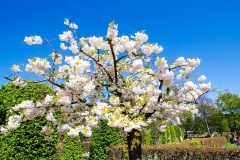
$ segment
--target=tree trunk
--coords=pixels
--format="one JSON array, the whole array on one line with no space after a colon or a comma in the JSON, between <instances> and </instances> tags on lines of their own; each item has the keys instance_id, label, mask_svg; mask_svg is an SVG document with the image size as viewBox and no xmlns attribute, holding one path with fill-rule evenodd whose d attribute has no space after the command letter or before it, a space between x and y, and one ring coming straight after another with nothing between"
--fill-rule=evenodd
<instances>
[{"instance_id":1,"label":"tree trunk","mask_svg":"<svg viewBox=\"0 0 240 160\"><path fill-rule=\"evenodd\" d=\"M208 135L211 136L210 130L206 119L205 118L205 123L208 131Z\"/></svg>"},{"instance_id":2,"label":"tree trunk","mask_svg":"<svg viewBox=\"0 0 240 160\"><path fill-rule=\"evenodd\" d=\"M141 160L141 135L139 130L133 129L130 133L129 131L127 138L128 146L129 160Z\"/></svg>"}]
</instances>

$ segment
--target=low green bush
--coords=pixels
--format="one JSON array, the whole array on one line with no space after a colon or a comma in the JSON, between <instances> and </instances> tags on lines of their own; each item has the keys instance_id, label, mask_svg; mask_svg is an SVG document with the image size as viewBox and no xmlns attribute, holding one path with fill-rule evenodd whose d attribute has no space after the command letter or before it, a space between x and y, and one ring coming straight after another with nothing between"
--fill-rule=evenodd
<instances>
[{"instance_id":1,"label":"low green bush","mask_svg":"<svg viewBox=\"0 0 240 160\"><path fill-rule=\"evenodd\" d=\"M119 134L119 130L117 128L113 128L108 126L106 121L100 121L99 126L99 128L94 128L93 131L91 138L90 149L90 160L104 160L108 158L108 157L107 153L111 146L122 144L126 144L126 137L124 137Z\"/></svg>"},{"instance_id":2,"label":"low green bush","mask_svg":"<svg viewBox=\"0 0 240 160\"><path fill-rule=\"evenodd\" d=\"M58 144L57 148L58 150L58 154L57 158L61 160L81 160L83 159L82 154L82 136L74 137L76 138L71 138L66 135L65 135L63 140L61 140Z\"/></svg>"},{"instance_id":3,"label":"low green bush","mask_svg":"<svg viewBox=\"0 0 240 160\"><path fill-rule=\"evenodd\" d=\"M0 159L22 159L26 160L31 159L54 159L56 154L57 134L53 133L51 141L45 141L45 135L41 131L43 126L47 124L46 118L39 117L32 121L28 121L21 123L20 127L3 135L0 135ZM13 83L9 83L3 86L0 90L0 111L6 111L7 114L4 116L7 118L14 113L10 112L11 108L25 100L31 100L36 101L41 99L45 97L45 95L51 93L51 88L46 85L38 83L30 83L26 86L22 88L17 87L12 84ZM5 120L2 119L1 122L6 124Z\"/></svg>"},{"instance_id":4,"label":"low green bush","mask_svg":"<svg viewBox=\"0 0 240 160\"><path fill-rule=\"evenodd\" d=\"M48 141L45 140L45 135L46 134L42 133L41 134L42 126L46 124L46 120L43 118L39 117L34 120L30 122L30 121L23 122L18 129L9 132L1 136L0 137L0 159L22 159L26 160L39 159L55 159L56 149L57 140L57 136L56 133L52 134L52 140Z\"/></svg>"}]
</instances>

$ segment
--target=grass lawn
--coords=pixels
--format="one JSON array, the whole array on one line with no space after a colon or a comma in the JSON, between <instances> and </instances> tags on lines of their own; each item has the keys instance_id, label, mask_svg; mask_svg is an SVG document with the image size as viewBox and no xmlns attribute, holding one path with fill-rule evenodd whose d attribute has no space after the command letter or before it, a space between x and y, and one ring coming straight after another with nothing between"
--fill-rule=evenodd
<instances>
[{"instance_id":1,"label":"grass lawn","mask_svg":"<svg viewBox=\"0 0 240 160\"><path fill-rule=\"evenodd\" d=\"M240 146L236 146L236 144L231 144L230 142L226 142L228 143L223 147L226 148L240 148Z\"/></svg>"}]
</instances>

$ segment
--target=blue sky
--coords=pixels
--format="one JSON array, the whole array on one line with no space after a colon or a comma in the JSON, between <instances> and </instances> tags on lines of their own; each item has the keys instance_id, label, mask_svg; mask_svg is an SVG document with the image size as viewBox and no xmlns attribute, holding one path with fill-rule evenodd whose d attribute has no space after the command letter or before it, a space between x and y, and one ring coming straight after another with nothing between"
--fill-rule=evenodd
<instances>
[{"instance_id":1,"label":"blue sky","mask_svg":"<svg viewBox=\"0 0 240 160\"><path fill-rule=\"evenodd\" d=\"M207 78L212 84L212 88L222 92L226 89L231 92L240 95L240 71L239 67L240 57L240 1L236 0L227 1L219 0L151 0L146 1L142 0L41 0L4 0L0 2L1 31L0 36L1 51L0 49L0 61L0 84L5 84L8 82L2 77L11 74L10 68L12 64L27 63L27 59L38 55L41 46L27 46L22 43L25 36L32 35L39 35L44 38L53 39L57 38L62 31L68 29L63 23L64 18L69 18L71 22L75 22L79 25L78 36L105 36L108 23L114 20L119 26L119 34L131 35L140 30L145 30L149 37L149 42L156 42L160 44L164 47L164 51L160 56L167 57L168 61L172 61L181 56L188 58L193 58L197 57L201 59L201 65L195 72L196 75L205 74ZM43 58L50 53L46 46L40 54ZM210 93L208 97L217 98L217 93Z\"/></svg>"}]
</instances>

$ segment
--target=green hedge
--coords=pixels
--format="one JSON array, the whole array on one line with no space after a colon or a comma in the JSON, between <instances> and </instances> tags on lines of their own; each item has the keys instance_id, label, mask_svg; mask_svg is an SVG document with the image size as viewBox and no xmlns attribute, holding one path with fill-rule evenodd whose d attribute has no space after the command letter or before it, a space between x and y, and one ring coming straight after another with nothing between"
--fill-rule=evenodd
<instances>
[{"instance_id":1,"label":"green hedge","mask_svg":"<svg viewBox=\"0 0 240 160\"><path fill-rule=\"evenodd\" d=\"M104 160L108 158L108 157L107 153L111 146L113 146L121 144L126 144L126 137L124 137L119 134L119 130L117 128L113 128L108 126L106 121L100 121L99 126L99 128L94 128L93 131L91 138L90 149L90 160Z\"/></svg>"},{"instance_id":2,"label":"green hedge","mask_svg":"<svg viewBox=\"0 0 240 160\"><path fill-rule=\"evenodd\" d=\"M57 135L53 133L52 137L53 137L51 141L46 141L45 138L45 134L41 132L42 128L46 123L46 120L43 118L38 118L32 121L27 121L21 124L19 128L15 130L9 132L1 136L0 137L0 159L22 159L26 160L39 159L54 159L56 153Z\"/></svg>"},{"instance_id":3,"label":"green hedge","mask_svg":"<svg viewBox=\"0 0 240 160\"><path fill-rule=\"evenodd\" d=\"M20 127L17 129L0 136L0 159L26 159L24 160L31 159L54 159L56 152L57 137L56 132L52 135L52 141L45 141L45 135L41 131L43 126L47 124L46 118L39 117L32 121L28 121L21 123ZM0 111L7 111L6 118L13 113L9 112L11 108L25 100L31 100L36 101L45 97L46 94L51 93L51 88L47 85L36 83L31 83L26 86L22 88L17 87L10 83L3 86L0 90Z\"/></svg>"},{"instance_id":4,"label":"green hedge","mask_svg":"<svg viewBox=\"0 0 240 160\"><path fill-rule=\"evenodd\" d=\"M61 160L81 160L83 159L82 154L82 136L74 137L76 138L71 138L66 135L65 135L63 140L61 140L58 144L57 148L58 150L58 154L57 158Z\"/></svg>"}]
</instances>

